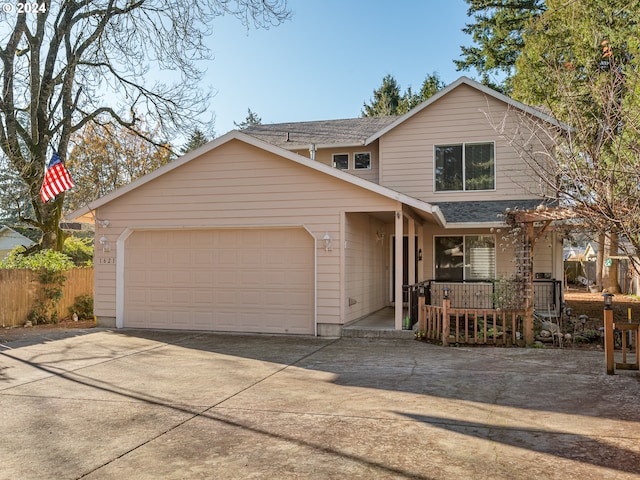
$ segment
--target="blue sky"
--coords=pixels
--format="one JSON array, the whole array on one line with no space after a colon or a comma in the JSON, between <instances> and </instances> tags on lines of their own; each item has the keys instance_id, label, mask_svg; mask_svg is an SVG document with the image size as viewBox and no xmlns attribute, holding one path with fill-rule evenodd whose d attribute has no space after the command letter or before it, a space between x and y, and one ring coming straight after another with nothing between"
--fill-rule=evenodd
<instances>
[{"instance_id":1,"label":"blue sky","mask_svg":"<svg viewBox=\"0 0 640 480\"><path fill-rule=\"evenodd\" d=\"M363 104L371 99L373 90L379 87L385 74L393 75L403 90L410 85L415 90L419 89L426 75L436 71L447 85L463 74L473 78L475 72L457 72L452 60L460 58L460 45L469 45L472 39L461 30L470 21L466 15L468 4L462 0L297 0L288 0L294 18L279 26L266 30L248 30L235 18L223 17L216 20L209 44L214 58L205 64L207 71L204 86L211 86L216 93L209 106L216 116L215 131L218 136L235 128L234 123L244 121L248 107L262 118L263 123L349 118L360 116Z\"/></svg>"}]
</instances>

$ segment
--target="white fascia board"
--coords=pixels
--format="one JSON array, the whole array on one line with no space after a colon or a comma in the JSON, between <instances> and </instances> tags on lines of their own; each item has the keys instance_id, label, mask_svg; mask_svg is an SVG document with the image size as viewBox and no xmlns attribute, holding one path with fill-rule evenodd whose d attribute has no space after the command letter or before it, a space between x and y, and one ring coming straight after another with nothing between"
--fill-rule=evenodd
<instances>
[{"instance_id":1,"label":"white fascia board","mask_svg":"<svg viewBox=\"0 0 640 480\"><path fill-rule=\"evenodd\" d=\"M322 149L334 149L353 148L357 148L361 147L365 145L365 138L363 140L355 143L351 142L345 143L317 144L313 144L317 150ZM304 144L298 144L282 146L282 148L288 151L297 150L309 150L311 143Z\"/></svg>"},{"instance_id":2,"label":"white fascia board","mask_svg":"<svg viewBox=\"0 0 640 480\"><path fill-rule=\"evenodd\" d=\"M475 229L498 228L503 228L507 225L502 222L453 222L447 223L444 228L449 229Z\"/></svg>"}]
</instances>

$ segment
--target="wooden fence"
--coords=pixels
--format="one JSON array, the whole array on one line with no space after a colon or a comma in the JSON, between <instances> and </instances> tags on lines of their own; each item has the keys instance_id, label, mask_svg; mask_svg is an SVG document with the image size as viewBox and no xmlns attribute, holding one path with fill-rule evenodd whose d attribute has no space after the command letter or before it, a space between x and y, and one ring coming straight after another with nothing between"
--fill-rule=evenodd
<instances>
[{"instance_id":1,"label":"wooden fence","mask_svg":"<svg viewBox=\"0 0 640 480\"><path fill-rule=\"evenodd\" d=\"M448 300L443 301L443 306L425 305L422 297L419 306L419 313L417 330L428 340L434 340L441 341L445 347L451 343L466 344L519 345L523 344L524 312L493 310L495 309L472 309L450 308Z\"/></svg>"},{"instance_id":2,"label":"wooden fence","mask_svg":"<svg viewBox=\"0 0 640 480\"><path fill-rule=\"evenodd\" d=\"M21 325L28 319L29 315L43 295L42 288L39 279L39 272L25 269L0 269L0 326L5 327ZM63 296L58 305L58 318L62 319L69 316L69 308L78 296L85 294L93 295L94 273L93 268L78 268L64 272L66 279L63 289Z\"/></svg>"}]
</instances>

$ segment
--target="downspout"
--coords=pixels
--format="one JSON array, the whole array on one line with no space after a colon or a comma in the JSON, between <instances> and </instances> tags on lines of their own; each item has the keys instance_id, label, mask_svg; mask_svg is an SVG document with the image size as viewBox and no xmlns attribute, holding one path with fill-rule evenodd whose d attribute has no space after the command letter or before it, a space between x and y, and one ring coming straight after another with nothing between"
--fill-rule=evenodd
<instances>
[{"instance_id":1,"label":"downspout","mask_svg":"<svg viewBox=\"0 0 640 480\"><path fill-rule=\"evenodd\" d=\"M310 158L311 160L315 160L316 158L316 144L312 143L309 148Z\"/></svg>"}]
</instances>

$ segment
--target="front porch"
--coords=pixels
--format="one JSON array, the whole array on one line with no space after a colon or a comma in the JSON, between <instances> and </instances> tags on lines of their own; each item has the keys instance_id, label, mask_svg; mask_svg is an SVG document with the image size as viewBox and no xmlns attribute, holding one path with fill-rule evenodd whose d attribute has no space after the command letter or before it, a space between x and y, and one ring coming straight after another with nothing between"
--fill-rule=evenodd
<instances>
[{"instance_id":1,"label":"front porch","mask_svg":"<svg viewBox=\"0 0 640 480\"><path fill-rule=\"evenodd\" d=\"M412 329L408 330L400 330L395 328L395 311L394 307L386 307L342 328L341 333L341 337L372 338L414 339L414 333ZM403 319L408 313L408 308L403 309Z\"/></svg>"},{"instance_id":2,"label":"front porch","mask_svg":"<svg viewBox=\"0 0 640 480\"><path fill-rule=\"evenodd\" d=\"M404 298L408 300L402 311L402 319L409 318L410 329L396 329L396 307L385 307L342 328L341 337L413 339L418 331L422 337L434 340L452 339L453 342L461 344L493 344L498 345L519 344L524 330L524 316L522 311L508 310L497 304L496 284L492 282L439 282L431 280L403 287ZM541 280L534 282L534 302L536 315L554 318L560 313L563 300L561 282L556 280ZM447 310L443 311L444 302L443 290L447 288ZM424 295L420 302L420 294Z\"/></svg>"}]
</instances>

